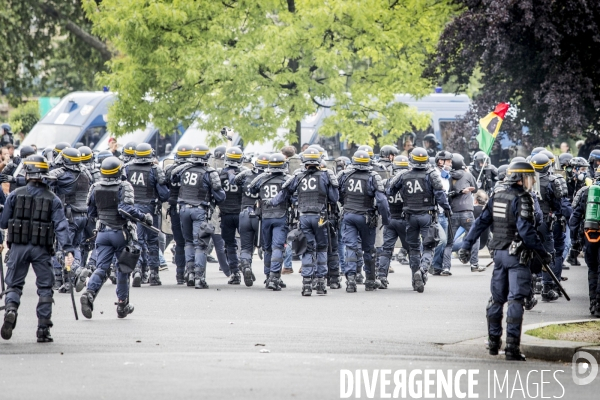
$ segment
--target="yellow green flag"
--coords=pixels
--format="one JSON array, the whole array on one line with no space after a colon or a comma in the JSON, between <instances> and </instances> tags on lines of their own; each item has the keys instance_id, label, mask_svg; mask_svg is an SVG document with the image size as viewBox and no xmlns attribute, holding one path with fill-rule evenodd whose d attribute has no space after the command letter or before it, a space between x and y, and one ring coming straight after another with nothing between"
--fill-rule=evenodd
<instances>
[{"instance_id":1,"label":"yellow green flag","mask_svg":"<svg viewBox=\"0 0 600 400\"><path fill-rule=\"evenodd\" d=\"M494 111L490 113L479 121L479 133L476 138L478 140L480 149L487 154L490 154L494 141L499 131L505 115L510 105L506 103L499 103L496 107Z\"/></svg>"}]
</instances>

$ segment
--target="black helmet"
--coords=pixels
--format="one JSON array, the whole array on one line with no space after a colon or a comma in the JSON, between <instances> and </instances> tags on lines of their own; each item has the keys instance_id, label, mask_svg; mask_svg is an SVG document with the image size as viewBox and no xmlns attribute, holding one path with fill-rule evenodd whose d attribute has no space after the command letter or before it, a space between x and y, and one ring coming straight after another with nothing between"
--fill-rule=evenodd
<instances>
[{"instance_id":1,"label":"black helmet","mask_svg":"<svg viewBox=\"0 0 600 400\"><path fill-rule=\"evenodd\" d=\"M214 153L213 154L215 159L221 159L224 157L226 150L226 146L222 146L224 145L220 146L219 146L214 149Z\"/></svg>"},{"instance_id":2,"label":"black helmet","mask_svg":"<svg viewBox=\"0 0 600 400\"><path fill-rule=\"evenodd\" d=\"M25 159L31 155L36 154L36 152L34 148L32 146L24 145L20 150L20 155L21 159Z\"/></svg>"},{"instance_id":3,"label":"black helmet","mask_svg":"<svg viewBox=\"0 0 600 400\"><path fill-rule=\"evenodd\" d=\"M516 157L514 157L511 161L511 163L516 162L526 162L526 159L524 157L518 156Z\"/></svg>"},{"instance_id":4,"label":"black helmet","mask_svg":"<svg viewBox=\"0 0 600 400\"><path fill-rule=\"evenodd\" d=\"M191 162L198 163L207 163L210 157L210 149L205 145L201 144L193 147L190 159Z\"/></svg>"},{"instance_id":5,"label":"black helmet","mask_svg":"<svg viewBox=\"0 0 600 400\"><path fill-rule=\"evenodd\" d=\"M268 168L267 172L274 173L284 173L287 168L287 163L286 158L283 154L279 153L273 153L269 158Z\"/></svg>"},{"instance_id":6,"label":"black helmet","mask_svg":"<svg viewBox=\"0 0 600 400\"><path fill-rule=\"evenodd\" d=\"M551 166L551 162L549 158L545 153L546 152L540 152L532 157L530 162L531 164L538 173L544 173L548 172Z\"/></svg>"},{"instance_id":7,"label":"black helmet","mask_svg":"<svg viewBox=\"0 0 600 400\"><path fill-rule=\"evenodd\" d=\"M180 159L186 159L191 157L192 155L192 146L187 144L181 144L180 147L179 145L175 154L175 159L179 160Z\"/></svg>"},{"instance_id":8,"label":"black helmet","mask_svg":"<svg viewBox=\"0 0 600 400\"><path fill-rule=\"evenodd\" d=\"M453 154L448 151L442 150L438 152L435 157L435 163L437 166L438 161L443 160L452 160L453 156Z\"/></svg>"},{"instance_id":9,"label":"black helmet","mask_svg":"<svg viewBox=\"0 0 600 400\"><path fill-rule=\"evenodd\" d=\"M497 172L498 173L497 177L499 181L503 181L506 176L506 174L508 167L507 163L503 165L499 166Z\"/></svg>"},{"instance_id":10,"label":"black helmet","mask_svg":"<svg viewBox=\"0 0 600 400\"><path fill-rule=\"evenodd\" d=\"M563 168L570 164L569 163L569 161L574 157L569 153L563 153L558 156L559 164L562 168Z\"/></svg>"},{"instance_id":11,"label":"black helmet","mask_svg":"<svg viewBox=\"0 0 600 400\"><path fill-rule=\"evenodd\" d=\"M120 178L121 174L122 163L120 159L114 156L111 156L104 159L101 164L100 172L103 178Z\"/></svg>"},{"instance_id":12,"label":"black helmet","mask_svg":"<svg viewBox=\"0 0 600 400\"><path fill-rule=\"evenodd\" d=\"M513 184L520 181L523 183L523 187L526 191L530 191L532 189L535 182L535 170L533 166L527 162L513 162L508 166L506 175L505 180Z\"/></svg>"},{"instance_id":13,"label":"black helmet","mask_svg":"<svg viewBox=\"0 0 600 400\"><path fill-rule=\"evenodd\" d=\"M545 150L541 152L541 153L546 155L549 159L551 163L551 165L552 167L555 163L556 159L555 155L551 152L547 150Z\"/></svg>"},{"instance_id":14,"label":"black helmet","mask_svg":"<svg viewBox=\"0 0 600 400\"><path fill-rule=\"evenodd\" d=\"M464 157L461 154L457 153L453 153L452 156L452 169L455 170L463 170L466 166L464 161Z\"/></svg>"},{"instance_id":15,"label":"black helmet","mask_svg":"<svg viewBox=\"0 0 600 400\"><path fill-rule=\"evenodd\" d=\"M473 161L473 165L476 171L480 171L484 164L488 158L487 154L486 153L482 151L477 151L479 152L475 153Z\"/></svg>"},{"instance_id":16,"label":"black helmet","mask_svg":"<svg viewBox=\"0 0 600 400\"><path fill-rule=\"evenodd\" d=\"M543 148L545 147L537 147L533 149L531 153L531 157L532 157L537 154L547 149Z\"/></svg>"},{"instance_id":17,"label":"black helmet","mask_svg":"<svg viewBox=\"0 0 600 400\"><path fill-rule=\"evenodd\" d=\"M427 152L424 148L420 147L415 147L410 154L409 158L412 168L418 169L422 169L427 168L429 161L429 157Z\"/></svg>"},{"instance_id":18,"label":"black helmet","mask_svg":"<svg viewBox=\"0 0 600 400\"><path fill-rule=\"evenodd\" d=\"M135 161L138 163L148 163L152 161L153 155L153 150L150 144L146 143L141 143L136 146L135 155Z\"/></svg>"},{"instance_id":19,"label":"black helmet","mask_svg":"<svg viewBox=\"0 0 600 400\"><path fill-rule=\"evenodd\" d=\"M354 154L352 158L352 164L355 169L367 170L371 169L371 159L368 152L365 150L357 150Z\"/></svg>"},{"instance_id":20,"label":"black helmet","mask_svg":"<svg viewBox=\"0 0 600 400\"><path fill-rule=\"evenodd\" d=\"M590 167L596 169L600 162L600 149L594 149L590 154L588 160Z\"/></svg>"},{"instance_id":21,"label":"black helmet","mask_svg":"<svg viewBox=\"0 0 600 400\"><path fill-rule=\"evenodd\" d=\"M351 160L347 157L343 156L341 156L335 159L336 167L336 171L338 172L345 169L347 166L351 164Z\"/></svg>"},{"instance_id":22,"label":"black helmet","mask_svg":"<svg viewBox=\"0 0 600 400\"><path fill-rule=\"evenodd\" d=\"M575 168L585 167L589 167L590 166L588 162L582 157L574 157L569 161L569 165Z\"/></svg>"},{"instance_id":23,"label":"black helmet","mask_svg":"<svg viewBox=\"0 0 600 400\"><path fill-rule=\"evenodd\" d=\"M408 169L409 167L409 161L408 157L401 155L399 155L394 158L392 165L392 170L403 169Z\"/></svg>"},{"instance_id":24,"label":"black helmet","mask_svg":"<svg viewBox=\"0 0 600 400\"><path fill-rule=\"evenodd\" d=\"M319 153L318 149L314 147L308 147L301 155L301 159L302 163L306 166L312 165L319 166L320 164L321 156Z\"/></svg>"},{"instance_id":25,"label":"black helmet","mask_svg":"<svg viewBox=\"0 0 600 400\"><path fill-rule=\"evenodd\" d=\"M65 166L69 166L76 165L81 163L81 153L77 149L69 147L69 148L64 149L62 152L62 158L63 156Z\"/></svg>"},{"instance_id":26,"label":"black helmet","mask_svg":"<svg viewBox=\"0 0 600 400\"><path fill-rule=\"evenodd\" d=\"M431 133L429 133L423 137L423 142L427 141L432 142L436 145L438 144L437 139L435 135Z\"/></svg>"},{"instance_id":27,"label":"black helmet","mask_svg":"<svg viewBox=\"0 0 600 400\"><path fill-rule=\"evenodd\" d=\"M388 158L391 155L397 156L399 154L399 150L395 147L391 145L384 145L380 150L380 157L384 158Z\"/></svg>"},{"instance_id":28,"label":"black helmet","mask_svg":"<svg viewBox=\"0 0 600 400\"><path fill-rule=\"evenodd\" d=\"M23 161L26 172L26 179L41 179L48 176L49 166L46 158L42 156L38 155L31 155Z\"/></svg>"},{"instance_id":29,"label":"black helmet","mask_svg":"<svg viewBox=\"0 0 600 400\"><path fill-rule=\"evenodd\" d=\"M8 133L12 133L11 126L7 123L2 123L4 124L0 125L0 129L1 129L7 132Z\"/></svg>"},{"instance_id":30,"label":"black helmet","mask_svg":"<svg viewBox=\"0 0 600 400\"><path fill-rule=\"evenodd\" d=\"M269 159L270 158L269 154L263 153L258 156L254 162L254 166L257 170L262 171L263 171L268 167Z\"/></svg>"},{"instance_id":31,"label":"black helmet","mask_svg":"<svg viewBox=\"0 0 600 400\"><path fill-rule=\"evenodd\" d=\"M70 144L67 142L60 142L56 144L53 149L53 158L57 158L55 157L62 152L65 149L70 147Z\"/></svg>"},{"instance_id":32,"label":"black helmet","mask_svg":"<svg viewBox=\"0 0 600 400\"><path fill-rule=\"evenodd\" d=\"M225 160L224 164L228 166L240 166L242 163L243 152L242 151L239 147L231 147L226 150L225 155Z\"/></svg>"},{"instance_id":33,"label":"black helmet","mask_svg":"<svg viewBox=\"0 0 600 400\"><path fill-rule=\"evenodd\" d=\"M123 148L123 162L127 162L134 158L135 156L136 149L138 144L137 142L128 142Z\"/></svg>"},{"instance_id":34,"label":"black helmet","mask_svg":"<svg viewBox=\"0 0 600 400\"><path fill-rule=\"evenodd\" d=\"M81 156L81 162L84 164L92 163L93 161L93 152L91 148L87 146L82 146L78 148Z\"/></svg>"},{"instance_id":35,"label":"black helmet","mask_svg":"<svg viewBox=\"0 0 600 400\"><path fill-rule=\"evenodd\" d=\"M358 147L357 151L360 150L366 151L371 159L372 157L373 159L374 155L373 149L371 146L367 145L362 145Z\"/></svg>"},{"instance_id":36,"label":"black helmet","mask_svg":"<svg viewBox=\"0 0 600 400\"><path fill-rule=\"evenodd\" d=\"M110 150L102 150L104 151L100 151L96 156L97 160L97 162L101 164L103 160L114 155L112 153Z\"/></svg>"}]
</instances>

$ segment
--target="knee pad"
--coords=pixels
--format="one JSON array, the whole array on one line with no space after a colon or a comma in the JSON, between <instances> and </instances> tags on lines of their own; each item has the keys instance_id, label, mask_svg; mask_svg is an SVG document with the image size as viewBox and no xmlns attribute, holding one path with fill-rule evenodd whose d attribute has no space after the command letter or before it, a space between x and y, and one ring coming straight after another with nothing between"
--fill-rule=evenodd
<instances>
[{"instance_id":1,"label":"knee pad","mask_svg":"<svg viewBox=\"0 0 600 400\"><path fill-rule=\"evenodd\" d=\"M327 252L328 250L328 246L326 245L317 245L316 250L318 252Z\"/></svg>"}]
</instances>

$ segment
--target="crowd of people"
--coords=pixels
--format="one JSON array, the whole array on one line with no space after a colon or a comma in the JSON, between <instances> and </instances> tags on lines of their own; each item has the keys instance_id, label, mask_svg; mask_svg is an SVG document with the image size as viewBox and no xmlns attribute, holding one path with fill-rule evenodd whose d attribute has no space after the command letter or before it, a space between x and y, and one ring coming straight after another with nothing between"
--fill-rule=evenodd
<instances>
[{"instance_id":1,"label":"crowd of people","mask_svg":"<svg viewBox=\"0 0 600 400\"><path fill-rule=\"evenodd\" d=\"M384 145L376 156L369 145L359 146L351 158L341 157L326 161L323 147L307 144L298 155L292 146L247 161L241 148L232 146L210 149L202 144L182 144L176 149L173 162L161 167L149 143L127 143L119 152L116 147L94 154L88 146L76 148L61 142L39 154L30 146L22 146L20 154L4 166L0 178L8 187L0 222L8 245L4 320L0 336L9 340L15 327L25 278L30 264L38 277L38 342L51 342L53 293L82 292L79 303L83 316L92 319L96 297L108 279L116 286L118 318L125 318L135 310L129 299L130 287L161 286L160 272L165 250L172 240L177 284L207 290L206 267L213 248L220 268L232 285L254 286L262 268L265 289L277 291L287 288L281 274L292 273L291 256L301 258L302 296L324 295L345 285L346 293L356 293L361 284L366 292L388 289L393 258L410 266L412 290L423 294L430 275L452 276L452 253L474 273L487 269L479 263L478 251L487 245L493 256L492 293L487 309L490 354L497 354L501 345L503 306L508 302L506 359L524 360L519 348L523 312L536 306L538 293L543 301L555 302L563 295L563 260L578 266L577 256L583 249L589 270L590 313L600 318L600 286L598 282L598 221L594 226L585 213L588 202L599 201L600 194L588 189L598 175L587 177L600 166L600 150L593 150L588 160L565 153L558 157L543 148L535 148L527 158L514 157L509 164L494 166L486 152L474 152L470 166L460 154L436 149L435 137L427 146L409 148L404 154L394 146ZM261 266L253 257L258 249ZM394 253L399 239L400 251Z\"/></svg>"}]
</instances>

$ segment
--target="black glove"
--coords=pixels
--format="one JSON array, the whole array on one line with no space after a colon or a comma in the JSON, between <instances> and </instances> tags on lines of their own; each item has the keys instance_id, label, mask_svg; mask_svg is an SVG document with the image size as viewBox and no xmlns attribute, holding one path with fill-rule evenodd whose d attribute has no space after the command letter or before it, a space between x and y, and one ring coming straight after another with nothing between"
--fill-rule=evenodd
<instances>
[{"instance_id":1,"label":"black glove","mask_svg":"<svg viewBox=\"0 0 600 400\"><path fill-rule=\"evenodd\" d=\"M264 208L265 207L270 207L271 205L271 199L268 199L264 200L262 204Z\"/></svg>"},{"instance_id":2,"label":"black glove","mask_svg":"<svg viewBox=\"0 0 600 400\"><path fill-rule=\"evenodd\" d=\"M553 256L551 253L545 252L545 254L542 254L542 260L545 265L549 265L552 261Z\"/></svg>"},{"instance_id":3,"label":"black glove","mask_svg":"<svg viewBox=\"0 0 600 400\"><path fill-rule=\"evenodd\" d=\"M0 182L4 183L5 182L12 183L16 182L16 180L13 175L0 174Z\"/></svg>"},{"instance_id":4,"label":"black glove","mask_svg":"<svg viewBox=\"0 0 600 400\"><path fill-rule=\"evenodd\" d=\"M151 214L150 213L146 213L144 218L144 222L149 225L153 225L153 218Z\"/></svg>"},{"instance_id":5,"label":"black glove","mask_svg":"<svg viewBox=\"0 0 600 400\"><path fill-rule=\"evenodd\" d=\"M465 264L469 263L471 256L471 251L464 248L462 248L458 250L458 257L460 262L464 264Z\"/></svg>"}]
</instances>

